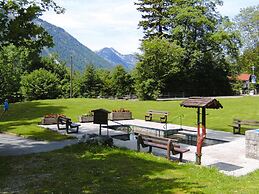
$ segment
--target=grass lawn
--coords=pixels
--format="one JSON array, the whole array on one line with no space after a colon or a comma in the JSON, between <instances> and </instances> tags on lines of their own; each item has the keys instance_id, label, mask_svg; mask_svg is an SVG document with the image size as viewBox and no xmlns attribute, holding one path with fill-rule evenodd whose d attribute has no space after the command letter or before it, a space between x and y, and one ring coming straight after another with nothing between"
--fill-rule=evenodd
<instances>
[{"instance_id":1,"label":"grass lawn","mask_svg":"<svg viewBox=\"0 0 259 194\"><path fill-rule=\"evenodd\" d=\"M259 170L249 175L237 178L224 175L220 173L215 169L202 167L191 164L181 164L167 161L165 158L155 157L149 154L114 148L107 148L98 146L79 144L59 150L53 152L13 157L0 157L0 192L15 193L126 193L146 193L150 194L157 193L243 193L258 193L259 177Z\"/></svg>"},{"instance_id":2,"label":"grass lawn","mask_svg":"<svg viewBox=\"0 0 259 194\"><path fill-rule=\"evenodd\" d=\"M133 112L133 117L139 119L144 119L145 112L149 109L164 110L170 112L168 122L171 123L180 124L179 116L183 114L183 125L194 126L196 125L196 109L184 108L179 105L181 101L167 101L163 102L151 101L112 100L100 99L68 99L46 100L10 104L10 109L2 119L0 123L0 130L17 134L36 139L42 139L51 141L63 139L68 137L57 134L39 127L37 127L37 124L45 114L56 113L62 113L72 118L73 121L78 122L78 116L93 109L102 108L110 110L122 108L126 108ZM241 98L230 98L218 99L224 108L219 110L207 110L207 127L211 129L226 131L232 131L232 128L228 125L232 123L233 118L250 119L259 120L259 97L243 97ZM159 120L158 116L156 119Z\"/></svg>"}]
</instances>

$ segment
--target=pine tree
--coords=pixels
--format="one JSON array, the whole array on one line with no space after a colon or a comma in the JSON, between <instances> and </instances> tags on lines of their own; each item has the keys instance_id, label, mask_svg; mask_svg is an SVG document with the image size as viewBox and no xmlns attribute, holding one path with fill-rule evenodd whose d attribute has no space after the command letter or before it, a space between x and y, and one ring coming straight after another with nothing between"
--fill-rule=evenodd
<instances>
[{"instance_id":1,"label":"pine tree","mask_svg":"<svg viewBox=\"0 0 259 194\"><path fill-rule=\"evenodd\" d=\"M168 37L170 33L169 19L168 14L168 10L170 6L170 1L166 0L140 0L134 4L138 6L137 10L141 12L142 12L142 19L144 19L139 22L139 27L143 28L145 36L144 37L145 39L156 36L161 37Z\"/></svg>"}]
</instances>

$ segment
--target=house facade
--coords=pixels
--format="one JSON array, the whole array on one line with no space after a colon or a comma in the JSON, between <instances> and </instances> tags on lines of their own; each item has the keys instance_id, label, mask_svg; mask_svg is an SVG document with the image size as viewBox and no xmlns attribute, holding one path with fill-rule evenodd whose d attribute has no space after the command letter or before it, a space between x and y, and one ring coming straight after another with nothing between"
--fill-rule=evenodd
<instances>
[{"instance_id":1,"label":"house facade","mask_svg":"<svg viewBox=\"0 0 259 194\"><path fill-rule=\"evenodd\" d=\"M253 95L257 93L256 86L256 79L255 75L244 73L239 75L238 74L237 80L241 81L242 83L242 87L241 94L248 94Z\"/></svg>"}]
</instances>

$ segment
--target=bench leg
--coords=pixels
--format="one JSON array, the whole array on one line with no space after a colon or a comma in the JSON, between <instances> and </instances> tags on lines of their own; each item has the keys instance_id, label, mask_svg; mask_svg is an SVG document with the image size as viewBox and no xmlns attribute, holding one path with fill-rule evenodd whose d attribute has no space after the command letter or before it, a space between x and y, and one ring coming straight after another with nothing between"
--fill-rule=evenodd
<instances>
[{"instance_id":1,"label":"bench leg","mask_svg":"<svg viewBox=\"0 0 259 194\"><path fill-rule=\"evenodd\" d=\"M73 126L75 127L68 126L66 129L68 134L74 133L78 133L79 129L79 126Z\"/></svg>"},{"instance_id":2,"label":"bench leg","mask_svg":"<svg viewBox=\"0 0 259 194\"><path fill-rule=\"evenodd\" d=\"M160 118L160 122L163 123L167 123L167 116L165 115L166 116L161 116Z\"/></svg>"},{"instance_id":3,"label":"bench leg","mask_svg":"<svg viewBox=\"0 0 259 194\"><path fill-rule=\"evenodd\" d=\"M171 159L170 154L170 152L173 148L172 140L168 140L167 147L167 159L170 160Z\"/></svg>"},{"instance_id":4,"label":"bench leg","mask_svg":"<svg viewBox=\"0 0 259 194\"><path fill-rule=\"evenodd\" d=\"M151 114L149 115L145 115L145 121L152 121L152 115Z\"/></svg>"},{"instance_id":5,"label":"bench leg","mask_svg":"<svg viewBox=\"0 0 259 194\"><path fill-rule=\"evenodd\" d=\"M142 140L141 136L138 136L137 139L137 150L139 153L140 149L140 145Z\"/></svg>"},{"instance_id":6,"label":"bench leg","mask_svg":"<svg viewBox=\"0 0 259 194\"><path fill-rule=\"evenodd\" d=\"M137 150L139 153L140 149L140 144L141 143L137 142Z\"/></svg>"},{"instance_id":7,"label":"bench leg","mask_svg":"<svg viewBox=\"0 0 259 194\"><path fill-rule=\"evenodd\" d=\"M233 134L240 134L241 132L240 127L233 127Z\"/></svg>"},{"instance_id":8,"label":"bench leg","mask_svg":"<svg viewBox=\"0 0 259 194\"><path fill-rule=\"evenodd\" d=\"M184 153L180 153L179 161L182 162L183 154Z\"/></svg>"},{"instance_id":9,"label":"bench leg","mask_svg":"<svg viewBox=\"0 0 259 194\"><path fill-rule=\"evenodd\" d=\"M167 158L169 161L171 157L170 156L170 149L167 148Z\"/></svg>"},{"instance_id":10,"label":"bench leg","mask_svg":"<svg viewBox=\"0 0 259 194\"><path fill-rule=\"evenodd\" d=\"M152 146L149 146L149 151L147 152L152 153Z\"/></svg>"}]
</instances>

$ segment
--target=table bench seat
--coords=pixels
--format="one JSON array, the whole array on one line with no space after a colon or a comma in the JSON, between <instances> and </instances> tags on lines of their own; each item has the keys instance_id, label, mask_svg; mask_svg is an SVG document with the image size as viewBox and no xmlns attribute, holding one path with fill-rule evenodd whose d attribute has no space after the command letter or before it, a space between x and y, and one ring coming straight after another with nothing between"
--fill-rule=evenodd
<instances>
[{"instance_id":1,"label":"table bench seat","mask_svg":"<svg viewBox=\"0 0 259 194\"><path fill-rule=\"evenodd\" d=\"M137 150L140 151L140 144L143 148L148 147L149 147L149 153L153 152L152 151L152 147L154 147L162 149L167 150L167 157L170 161L170 153L171 151L173 155L180 154L179 161L182 161L183 156L183 152L184 153L189 151L189 149L179 147L181 146L177 144L174 144L178 141L177 140L166 138L153 136L141 134L139 134L137 140Z\"/></svg>"},{"instance_id":2,"label":"table bench seat","mask_svg":"<svg viewBox=\"0 0 259 194\"><path fill-rule=\"evenodd\" d=\"M258 128L259 126L259 121L253 120L245 120L237 119L233 119L233 121L232 125L228 125L232 127L233 127L233 134L241 134L241 129L251 129Z\"/></svg>"},{"instance_id":3,"label":"table bench seat","mask_svg":"<svg viewBox=\"0 0 259 194\"><path fill-rule=\"evenodd\" d=\"M66 130L67 134L74 133L78 133L80 125L80 124L73 123L70 118L65 117L61 116L59 116L57 120L57 126L58 130ZM64 126L66 127L63 127Z\"/></svg>"},{"instance_id":4,"label":"table bench seat","mask_svg":"<svg viewBox=\"0 0 259 194\"><path fill-rule=\"evenodd\" d=\"M168 111L152 110L148 110L146 113L145 117L145 121L152 121L153 115L154 114L161 115L160 118L160 122L163 123L167 123L167 117L169 113Z\"/></svg>"}]
</instances>

